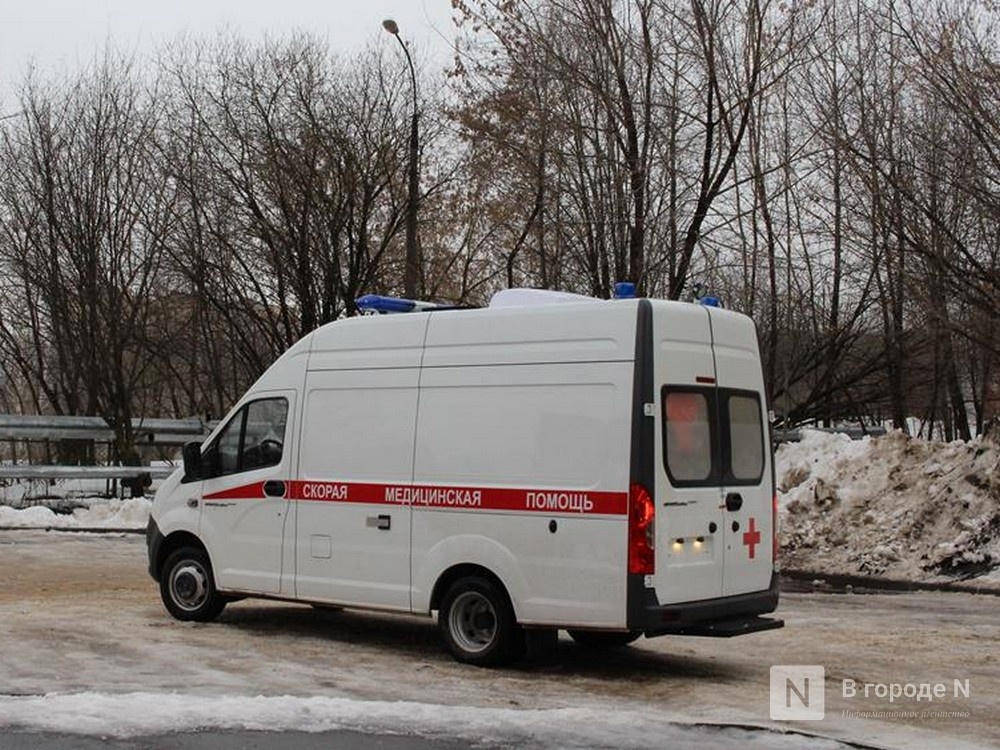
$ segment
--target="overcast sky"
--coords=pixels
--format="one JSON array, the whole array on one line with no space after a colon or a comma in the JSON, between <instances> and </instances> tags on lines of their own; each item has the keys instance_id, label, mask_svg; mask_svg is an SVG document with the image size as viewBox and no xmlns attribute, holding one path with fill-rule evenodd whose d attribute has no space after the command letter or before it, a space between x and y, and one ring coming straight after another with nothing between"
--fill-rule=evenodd
<instances>
[{"instance_id":1,"label":"overcast sky","mask_svg":"<svg viewBox=\"0 0 1000 750\"><path fill-rule=\"evenodd\" d=\"M250 39L307 29L329 40L331 47L347 52L361 47L366 41L381 34L392 41L381 28L381 20L390 16L398 22L403 39L413 42L428 68L446 66L450 59L448 51L454 28L450 0L0 0L0 115L15 108L14 91L32 62L42 73L62 74L92 60L95 52L109 39L118 49L145 53L182 34L211 35L221 29L231 29Z\"/></svg>"}]
</instances>

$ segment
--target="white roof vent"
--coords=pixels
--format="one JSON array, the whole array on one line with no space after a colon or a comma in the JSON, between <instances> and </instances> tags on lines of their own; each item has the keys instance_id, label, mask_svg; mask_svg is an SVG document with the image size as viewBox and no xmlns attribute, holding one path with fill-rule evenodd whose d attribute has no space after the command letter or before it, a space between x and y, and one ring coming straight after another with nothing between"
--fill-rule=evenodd
<instances>
[{"instance_id":1,"label":"white roof vent","mask_svg":"<svg viewBox=\"0 0 1000 750\"><path fill-rule=\"evenodd\" d=\"M524 288L512 288L499 291L492 296L489 304L489 308L510 307L539 306L587 302L599 302L603 301L596 298L572 293L540 289Z\"/></svg>"}]
</instances>

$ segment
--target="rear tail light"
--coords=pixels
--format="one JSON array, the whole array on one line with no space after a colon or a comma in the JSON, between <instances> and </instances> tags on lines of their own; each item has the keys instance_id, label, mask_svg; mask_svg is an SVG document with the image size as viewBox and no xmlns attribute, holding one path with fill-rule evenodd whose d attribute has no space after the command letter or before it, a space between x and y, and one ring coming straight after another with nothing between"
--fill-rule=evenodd
<instances>
[{"instance_id":1,"label":"rear tail light","mask_svg":"<svg viewBox=\"0 0 1000 750\"><path fill-rule=\"evenodd\" d=\"M779 549L778 526L778 494L775 492L772 499L772 562L773 570L779 570Z\"/></svg>"},{"instance_id":2,"label":"rear tail light","mask_svg":"<svg viewBox=\"0 0 1000 750\"><path fill-rule=\"evenodd\" d=\"M628 566L630 574L652 575L655 571L655 557L654 548L655 528L654 524L655 508L652 498L646 488L639 484L631 484L629 496L629 533Z\"/></svg>"}]
</instances>

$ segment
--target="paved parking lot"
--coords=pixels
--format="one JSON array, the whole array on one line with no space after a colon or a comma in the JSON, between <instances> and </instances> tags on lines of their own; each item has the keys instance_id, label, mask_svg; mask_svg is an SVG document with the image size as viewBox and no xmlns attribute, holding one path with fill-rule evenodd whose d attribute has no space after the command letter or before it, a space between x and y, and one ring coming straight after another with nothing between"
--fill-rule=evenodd
<instances>
[{"instance_id":1,"label":"paved parking lot","mask_svg":"<svg viewBox=\"0 0 1000 750\"><path fill-rule=\"evenodd\" d=\"M463 707L517 717L516 711L584 709L596 717L615 713L662 718L665 722L780 727L858 743L894 747L987 747L1000 745L1000 653L1000 598L984 595L934 593L874 595L785 594L779 613L788 623L784 629L734 639L666 638L638 641L634 647L605 655L590 654L564 638L553 661L501 671L476 669L456 663L439 648L435 624L429 619L347 611L326 612L299 605L249 600L230 606L218 621L204 626L173 621L161 607L155 585L146 575L144 539L135 535L106 536L14 531L0 533L0 693L9 697L90 692L128 695L149 693L240 696L319 696L437 706L456 712ZM774 664L817 664L826 667L826 719L784 725L769 720L769 670ZM840 682L848 678L859 684L946 683L949 695L930 703L905 699L891 703L874 694L843 698ZM955 679L969 682L970 697L951 695ZM897 710L948 714L899 718L885 714Z\"/></svg>"}]
</instances>

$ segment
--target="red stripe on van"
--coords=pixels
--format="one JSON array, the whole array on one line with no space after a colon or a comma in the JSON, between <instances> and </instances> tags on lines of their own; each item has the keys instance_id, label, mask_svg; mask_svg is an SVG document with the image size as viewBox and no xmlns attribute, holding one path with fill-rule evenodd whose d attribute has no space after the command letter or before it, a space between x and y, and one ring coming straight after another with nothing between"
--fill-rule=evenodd
<instances>
[{"instance_id":1,"label":"red stripe on van","mask_svg":"<svg viewBox=\"0 0 1000 750\"><path fill-rule=\"evenodd\" d=\"M203 499L208 500L224 499L228 500L243 499L262 499L265 497L264 490L264 482L256 482L251 484L243 485L205 495Z\"/></svg>"},{"instance_id":2,"label":"red stripe on van","mask_svg":"<svg viewBox=\"0 0 1000 750\"><path fill-rule=\"evenodd\" d=\"M295 480L288 482L287 499L304 501L361 503L461 510L498 510L543 513L627 515L628 494L623 492L603 492L570 490L467 487ZM264 497L263 482L257 482L206 495L204 499L260 499Z\"/></svg>"},{"instance_id":3,"label":"red stripe on van","mask_svg":"<svg viewBox=\"0 0 1000 750\"><path fill-rule=\"evenodd\" d=\"M290 498L294 500L360 503L474 510L502 510L536 512L582 513L612 515L625 515L627 511L627 493L562 490L546 490L422 485L354 483L299 480L291 482Z\"/></svg>"}]
</instances>

